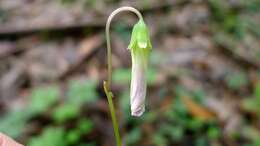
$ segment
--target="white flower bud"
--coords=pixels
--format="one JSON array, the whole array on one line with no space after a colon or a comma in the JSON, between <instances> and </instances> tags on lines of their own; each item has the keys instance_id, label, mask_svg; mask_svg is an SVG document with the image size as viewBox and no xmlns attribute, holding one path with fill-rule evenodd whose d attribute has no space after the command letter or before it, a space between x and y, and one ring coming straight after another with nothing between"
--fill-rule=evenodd
<instances>
[{"instance_id":1,"label":"white flower bud","mask_svg":"<svg viewBox=\"0 0 260 146\"><path fill-rule=\"evenodd\" d=\"M139 21L134 27L132 33L131 41L129 47L127 48L131 49L132 63L131 87L130 94L131 110L131 114L134 116L140 116L144 113L145 109L145 101L147 84L146 79L146 74L148 65L148 61L151 48L152 48L150 41L148 30L143 20L139 20Z\"/></svg>"}]
</instances>

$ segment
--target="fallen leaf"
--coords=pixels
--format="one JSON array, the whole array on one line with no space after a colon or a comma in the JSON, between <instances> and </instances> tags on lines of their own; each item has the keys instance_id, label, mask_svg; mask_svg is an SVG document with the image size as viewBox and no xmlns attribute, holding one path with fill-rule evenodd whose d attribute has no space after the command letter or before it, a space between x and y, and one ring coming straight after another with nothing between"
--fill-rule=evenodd
<instances>
[{"instance_id":1,"label":"fallen leaf","mask_svg":"<svg viewBox=\"0 0 260 146\"><path fill-rule=\"evenodd\" d=\"M190 98L186 96L182 96L181 98L183 102L186 106L190 113L195 117L199 118L203 120L210 120L214 118L215 118L215 114L204 107L200 105L194 101Z\"/></svg>"}]
</instances>

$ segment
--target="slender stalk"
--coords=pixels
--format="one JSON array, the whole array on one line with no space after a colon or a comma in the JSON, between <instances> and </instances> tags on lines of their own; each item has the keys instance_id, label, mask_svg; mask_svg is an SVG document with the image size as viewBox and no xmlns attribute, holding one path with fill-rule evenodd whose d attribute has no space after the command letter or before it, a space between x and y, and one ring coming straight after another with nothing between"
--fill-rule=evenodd
<instances>
[{"instance_id":1,"label":"slender stalk","mask_svg":"<svg viewBox=\"0 0 260 146\"><path fill-rule=\"evenodd\" d=\"M107 86L107 82L105 80L103 86L104 84L104 87L105 93L107 97L109 105L109 107L111 115L113 125L114 133L116 140L116 142L117 146L122 146L122 142L120 136L118 125L115 113L115 110L112 98L113 96L112 92L109 91Z\"/></svg>"},{"instance_id":2,"label":"slender stalk","mask_svg":"<svg viewBox=\"0 0 260 146\"><path fill-rule=\"evenodd\" d=\"M123 11L130 11L134 13L138 16L139 19L143 19L141 13L136 9L132 7L127 7L121 7L112 12L110 16L108 18L106 25L106 34L107 52L108 71L108 78L107 83L105 80L103 85L104 87L105 93L107 97L110 111L113 125L114 133L116 140L116 142L117 146L122 146L122 142L120 136L118 125L116 117L115 110L112 98L113 98L113 95L111 91L112 72L112 60L111 45L109 33L110 25L115 15Z\"/></svg>"}]
</instances>

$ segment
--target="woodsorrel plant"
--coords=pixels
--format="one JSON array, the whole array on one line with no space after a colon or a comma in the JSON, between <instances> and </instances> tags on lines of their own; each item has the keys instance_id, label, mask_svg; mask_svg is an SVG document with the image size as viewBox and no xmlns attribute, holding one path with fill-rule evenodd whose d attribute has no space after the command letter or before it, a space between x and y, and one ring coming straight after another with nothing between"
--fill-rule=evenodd
<instances>
[{"instance_id":1,"label":"woodsorrel plant","mask_svg":"<svg viewBox=\"0 0 260 146\"><path fill-rule=\"evenodd\" d=\"M147 27L140 12L132 7L120 7L111 13L111 14L108 18L106 25L106 33L107 47L108 69L108 80L104 82L104 88L108 101L113 124L114 132L116 139L117 146L122 146L117 120L115 115L115 111L114 106L112 99L113 95L110 89L111 85L112 69L111 46L109 32L111 22L114 16L120 12L124 11L128 11L133 12L138 16L139 20L134 26L132 32L131 40L128 48L131 52L132 64L131 85L130 96L131 111L131 115L139 117L144 113L145 109L145 100L147 84L146 81L146 75L148 64L148 60L149 56L152 46L150 40L149 32Z\"/></svg>"}]
</instances>

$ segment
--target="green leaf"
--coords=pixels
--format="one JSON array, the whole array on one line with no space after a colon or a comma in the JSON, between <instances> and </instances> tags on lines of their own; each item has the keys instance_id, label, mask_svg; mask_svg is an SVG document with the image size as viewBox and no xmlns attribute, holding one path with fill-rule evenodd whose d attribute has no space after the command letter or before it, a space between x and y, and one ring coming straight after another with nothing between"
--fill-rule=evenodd
<instances>
[{"instance_id":1,"label":"green leaf","mask_svg":"<svg viewBox=\"0 0 260 146\"><path fill-rule=\"evenodd\" d=\"M244 100L243 101L243 107L244 109L249 111L254 112L260 115L260 111L259 106L260 106L260 102L255 99L257 98L248 98Z\"/></svg>"},{"instance_id":2,"label":"green leaf","mask_svg":"<svg viewBox=\"0 0 260 146\"><path fill-rule=\"evenodd\" d=\"M187 121L187 127L191 130L195 131L199 131L199 129L201 129L203 127L204 123L201 119L196 118L192 118L194 119L189 119L191 120Z\"/></svg>"},{"instance_id":3,"label":"green leaf","mask_svg":"<svg viewBox=\"0 0 260 146\"><path fill-rule=\"evenodd\" d=\"M22 134L23 131L26 126L26 123L27 121L31 116L30 112L26 110L16 110L6 113L7 114L2 117L1 116L0 123L0 131L12 137L17 137Z\"/></svg>"},{"instance_id":4,"label":"green leaf","mask_svg":"<svg viewBox=\"0 0 260 146\"><path fill-rule=\"evenodd\" d=\"M220 129L219 128L214 126L215 127L210 127L207 132L207 134L209 138L214 140L215 139L219 138L220 134Z\"/></svg>"},{"instance_id":5,"label":"green leaf","mask_svg":"<svg viewBox=\"0 0 260 146\"><path fill-rule=\"evenodd\" d=\"M45 129L44 130L41 135L34 137L30 140L28 146L65 146L67 145L65 141L65 133L63 129L61 128L49 127Z\"/></svg>"},{"instance_id":6,"label":"green leaf","mask_svg":"<svg viewBox=\"0 0 260 146\"><path fill-rule=\"evenodd\" d=\"M69 131L66 136L66 139L67 143L71 144L75 144L74 145L80 140L81 134L79 130L75 129L74 129L70 131Z\"/></svg>"},{"instance_id":7,"label":"green leaf","mask_svg":"<svg viewBox=\"0 0 260 146\"><path fill-rule=\"evenodd\" d=\"M97 99L98 95L96 91L97 81L95 80L73 80L69 83L68 98L68 102L71 103L75 103L81 105L82 103L95 102Z\"/></svg>"},{"instance_id":8,"label":"green leaf","mask_svg":"<svg viewBox=\"0 0 260 146\"><path fill-rule=\"evenodd\" d=\"M93 130L94 126L93 122L91 120L84 118L82 118L78 123L77 127L78 127L79 130L80 128L81 133L86 134L88 134Z\"/></svg>"},{"instance_id":9,"label":"green leaf","mask_svg":"<svg viewBox=\"0 0 260 146\"><path fill-rule=\"evenodd\" d=\"M260 140L258 139L253 142L254 144L253 145L255 146L259 146L260 144Z\"/></svg>"},{"instance_id":10,"label":"green leaf","mask_svg":"<svg viewBox=\"0 0 260 146\"><path fill-rule=\"evenodd\" d=\"M58 123L62 123L66 121L67 120L75 118L79 115L80 111L80 107L76 104L73 104L67 103L63 105L61 105L54 110L53 112L53 116L54 120Z\"/></svg>"},{"instance_id":11,"label":"green leaf","mask_svg":"<svg viewBox=\"0 0 260 146\"><path fill-rule=\"evenodd\" d=\"M29 108L36 114L38 114L47 111L58 99L60 95L58 86L53 85L49 85L51 86L37 88L32 91L31 100L32 100L30 105Z\"/></svg>"}]
</instances>

